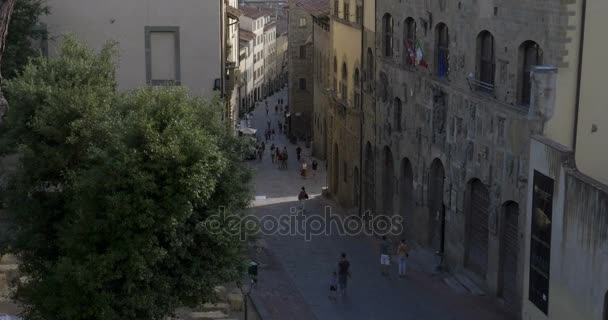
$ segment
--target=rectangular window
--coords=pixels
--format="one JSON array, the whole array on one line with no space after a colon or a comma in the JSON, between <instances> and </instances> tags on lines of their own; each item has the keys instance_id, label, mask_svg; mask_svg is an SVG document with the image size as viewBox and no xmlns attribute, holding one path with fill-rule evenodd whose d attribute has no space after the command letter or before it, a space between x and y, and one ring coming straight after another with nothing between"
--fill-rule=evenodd
<instances>
[{"instance_id":1,"label":"rectangular window","mask_svg":"<svg viewBox=\"0 0 608 320\"><path fill-rule=\"evenodd\" d=\"M363 16L362 5L357 5L356 8L356 22L358 25L362 25L363 20Z\"/></svg>"},{"instance_id":2,"label":"rectangular window","mask_svg":"<svg viewBox=\"0 0 608 320\"><path fill-rule=\"evenodd\" d=\"M299 81L299 89L304 90L306 90L306 79L304 78L300 78Z\"/></svg>"},{"instance_id":3,"label":"rectangular window","mask_svg":"<svg viewBox=\"0 0 608 320\"><path fill-rule=\"evenodd\" d=\"M339 2L338 0L334 0L334 15L337 19L339 16Z\"/></svg>"},{"instance_id":4,"label":"rectangular window","mask_svg":"<svg viewBox=\"0 0 608 320\"><path fill-rule=\"evenodd\" d=\"M300 18L299 22L299 26L301 27L305 27L307 23L307 19L305 17L301 17L303 18Z\"/></svg>"},{"instance_id":5,"label":"rectangular window","mask_svg":"<svg viewBox=\"0 0 608 320\"><path fill-rule=\"evenodd\" d=\"M345 1L344 0L343 7L344 5L343 19L347 21L350 21L350 6L349 2Z\"/></svg>"},{"instance_id":6,"label":"rectangular window","mask_svg":"<svg viewBox=\"0 0 608 320\"><path fill-rule=\"evenodd\" d=\"M300 46L300 50L299 55L300 59L305 59L306 57L306 46Z\"/></svg>"},{"instance_id":7,"label":"rectangular window","mask_svg":"<svg viewBox=\"0 0 608 320\"><path fill-rule=\"evenodd\" d=\"M181 80L180 63L179 27L155 27L147 26L145 29L145 42L146 76L147 83L153 85L179 85Z\"/></svg>"},{"instance_id":8,"label":"rectangular window","mask_svg":"<svg viewBox=\"0 0 608 320\"><path fill-rule=\"evenodd\" d=\"M552 216L552 208L554 181L550 178L534 170L531 234L530 256L529 300L547 315L548 310L549 294L550 261Z\"/></svg>"}]
</instances>

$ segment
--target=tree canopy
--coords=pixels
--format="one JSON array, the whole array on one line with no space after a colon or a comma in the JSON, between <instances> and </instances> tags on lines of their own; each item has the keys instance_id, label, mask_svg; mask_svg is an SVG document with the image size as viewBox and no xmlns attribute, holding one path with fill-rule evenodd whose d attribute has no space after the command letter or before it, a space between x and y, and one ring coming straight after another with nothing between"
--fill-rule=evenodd
<instances>
[{"instance_id":1,"label":"tree canopy","mask_svg":"<svg viewBox=\"0 0 608 320\"><path fill-rule=\"evenodd\" d=\"M41 40L46 38L46 31L40 27L39 22L40 17L49 13L49 9L44 0L18 0L15 4L11 17L9 25L9 31L6 37L6 43L3 55L1 68L3 77L10 78L16 76L18 72L22 71L25 66L31 58L39 56L41 50L34 44L34 40Z\"/></svg>"},{"instance_id":2,"label":"tree canopy","mask_svg":"<svg viewBox=\"0 0 608 320\"><path fill-rule=\"evenodd\" d=\"M8 99L11 105L7 120L6 145L18 144L20 165L4 196L6 208L14 225L6 248L21 260L20 270L29 280L19 285L15 298L26 303L26 319L105 319L162 319L180 305L197 303L211 298L214 286L237 278L242 270L242 259L238 235L208 232L202 225L209 216L223 210L228 214L239 214L248 205L250 173L240 160L240 145L222 122L218 101L207 101L189 96L185 90L175 87L146 87L127 93L115 93L114 65L115 45L109 44L98 54L68 36L57 59L34 59L19 76L7 83Z\"/></svg>"}]
</instances>

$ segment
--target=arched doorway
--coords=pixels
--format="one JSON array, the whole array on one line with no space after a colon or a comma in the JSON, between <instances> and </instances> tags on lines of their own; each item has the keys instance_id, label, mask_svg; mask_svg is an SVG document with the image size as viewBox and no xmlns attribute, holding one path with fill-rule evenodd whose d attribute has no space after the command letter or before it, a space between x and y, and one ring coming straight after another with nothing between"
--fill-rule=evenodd
<instances>
[{"instance_id":1,"label":"arched doorway","mask_svg":"<svg viewBox=\"0 0 608 320\"><path fill-rule=\"evenodd\" d=\"M411 217L412 217L414 205L413 204L413 172L412 168L411 163L408 158L404 158L401 162L400 186L399 189L399 202L400 214L403 219L403 230L404 236L409 237L408 228L412 220Z\"/></svg>"},{"instance_id":2,"label":"arched doorway","mask_svg":"<svg viewBox=\"0 0 608 320\"><path fill-rule=\"evenodd\" d=\"M354 208L359 206L360 192L359 170L358 167L354 167L353 173L353 177L354 181L353 182L353 204Z\"/></svg>"},{"instance_id":3,"label":"arched doorway","mask_svg":"<svg viewBox=\"0 0 608 320\"><path fill-rule=\"evenodd\" d=\"M515 202L507 202L502 207L502 213L500 237L500 274L498 295L503 299L508 310L513 314L519 314L521 306L521 296L518 284L519 246L519 205Z\"/></svg>"},{"instance_id":4,"label":"arched doorway","mask_svg":"<svg viewBox=\"0 0 608 320\"><path fill-rule=\"evenodd\" d=\"M383 204L382 207L384 215L388 216L392 216L394 212L393 199L395 182L394 181L394 164L393 157L391 149L386 145L383 150L382 165L383 170L382 177L382 200Z\"/></svg>"},{"instance_id":5,"label":"arched doorway","mask_svg":"<svg viewBox=\"0 0 608 320\"><path fill-rule=\"evenodd\" d=\"M374 155L372 147L370 142L367 142L365 149L365 160L363 176L364 190L364 211L374 212L375 208L375 172Z\"/></svg>"},{"instance_id":6,"label":"arched doorway","mask_svg":"<svg viewBox=\"0 0 608 320\"><path fill-rule=\"evenodd\" d=\"M436 158L431 164L429 180L428 193L429 225L429 243L432 248L440 252L443 252L444 246L445 216L443 198L444 183L445 177L445 172L444 167L440 159Z\"/></svg>"},{"instance_id":7,"label":"arched doorway","mask_svg":"<svg viewBox=\"0 0 608 320\"><path fill-rule=\"evenodd\" d=\"M468 200L466 220L466 235L465 266L476 273L484 279L486 278L487 265L488 259L488 238L489 232L488 227L489 213L490 197L488 188L478 179L472 179L468 185Z\"/></svg>"},{"instance_id":8,"label":"arched doorway","mask_svg":"<svg viewBox=\"0 0 608 320\"><path fill-rule=\"evenodd\" d=\"M334 144L333 153L332 184L332 194L337 197L339 188L339 179L340 175L339 164L339 150L337 144Z\"/></svg>"}]
</instances>

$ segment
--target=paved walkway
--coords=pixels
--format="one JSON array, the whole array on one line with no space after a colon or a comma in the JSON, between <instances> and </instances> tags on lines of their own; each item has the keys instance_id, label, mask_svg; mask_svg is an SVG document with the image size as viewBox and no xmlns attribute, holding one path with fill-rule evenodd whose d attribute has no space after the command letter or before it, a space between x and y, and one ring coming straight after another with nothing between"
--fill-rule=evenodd
<instances>
[{"instance_id":1,"label":"paved walkway","mask_svg":"<svg viewBox=\"0 0 608 320\"><path fill-rule=\"evenodd\" d=\"M490 298L463 294L452 289L444 283L442 275L432 274L422 250L411 255L407 278L399 278L396 274L396 266L391 266L391 274L387 278L380 274L377 238L363 235L343 236L335 234L313 237L311 241L305 241L303 236L275 235L265 235L261 237L267 245L269 253L263 260L259 273L259 284L254 293L253 297L263 319L350 319L485 319L508 319ZM294 215L292 208L297 207L297 194L304 185L312 199L306 202L306 217L322 214L327 206L332 206L332 202L320 196L321 189L325 184L325 162L320 162L320 170L314 178L303 179L298 174L295 150L296 146L288 143L285 135L277 135L275 143L282 147L287 146L289 153L289 170L280 170L272 163L267 150L262 161L250 161L255 171L255 191L257 198L251 211L258 216L270 215L275 217ZM336 266L340 252L346 252L351 264L352 275L347 296L331 303L327 297L329 276ZM253 126L259 129L258 133L262 139L269 118L276 131L275 101L280 96L286 100L286 89L269 99L269 114L267 118L263 102L254 113ZM334 206L331 210L345 217L343 211ZM309 155L310 150L303 147L305 156Z\"/></svg>"}]
</instances>

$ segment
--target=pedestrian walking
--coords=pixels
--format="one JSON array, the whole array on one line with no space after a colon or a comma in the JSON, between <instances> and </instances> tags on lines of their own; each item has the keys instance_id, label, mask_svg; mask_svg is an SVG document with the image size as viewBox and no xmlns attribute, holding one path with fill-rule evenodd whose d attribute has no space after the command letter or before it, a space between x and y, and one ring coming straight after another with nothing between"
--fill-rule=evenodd
<instances>
[{"instance_id":1,"label":"pedestrian walking","mask_svg":"<svg viewBox=\"0 0 608 320\"><path fill-rule=\"evenodd\" d=\"M282 159L283 157L282 164L284 169L287 169L288 165L287 164L288 156L288 152L286 147L285 146L282 152Z\"/></svg>"},{"instance_id":2,"label":"pedestrian walking","mask_svg":"<svg viewBox=\"0 0 608 320\"><path fill-rule=\"evenodd\" d=\"M307 164L305 160L303 160L301 166L300 174L305 180L307 173Z\"/></svg>"},{"instance_id":3,"label":"pedestrian walking","mask_svg":"<svg viewBox=\"0 0 608 320\"><path fill-rule=\"evenodd\" d=\"M335 301L337 296L338 279L337 272L335 271L333 271L329 282L329 298L331 301Z\"/></svg>"},{"instance_id":4,"label":"pedestrian walking","mask_svg":"<svg viewBox=\"0 0 608 320\"><path fill-rule=\"evenodd\" d=\"M258 151L258 160L260 161L262 160L263 152L262 148L259 148Z\"/></svg>"},{"instance_id":5,"label":"pedestrian walking","mask_svg":"<svg viewBox=\"0 0 608 320\"><path fill-rule=\"evenodd\" d=\"M317 176L316 175L316 171L318 167L318 161L317 163L316 159L313 159L312 163L313 177Z\"/></svg>"},{"instance_id":6,"label":"pedestrian walking","mask_svg":"<svg viewBox=\"0 0 608 320\"><path fill-rule=\"evenodd\" d=\"M282 124L283 123L279 122L278 123L279 132L282 132Z\"/></svg>"},{"instance_id":7,"label":"pedestrian walking","mask_svg":"<svg viewBox=\"0 0 608 320\"><path fill-rule=\"evenodd\" d=\"M267 122L267 128L270 129L271 127L271 123L269 119Z\"/></svg>"},{"instance_id":8,"label":"pedestrian walking","mask_svg":"<svg viewBox=\"0 0 608 320\"><path fill-rule=\"evenodd\" d=\"M278 105L275 105L275 114L279 113L278 112Z\"/></svg>"},{"instance_id":9,"label":"pedestrian walking","mask_svg":"<svg viewBox=\"0 0 608 320\"><path fill-rule=\"evenodd\" d=\"M271 140L275 140L275 131L273 128L271 131Z\"/></svg>"},{"instance_id":10,"label":"pedestrian walking","mask_svg":"<svg viewBox=\"0 0 608 320\"><path fill-rule=\"evenodd\" d=\"M265 137L265 141L268 141L269 136L269 132L267 128L264 135Z\"/></svg>"},{"instance_id":11,"label":"pedestrian walking","mask_svg":"<svg viewBox=\"0 0 608 320\"><path fill-rule=\"evenodd\" d=\"M351 275L349 268L350 268L350 263L346 257L346 253L342 253L340 259L338 263L338 275L339 295L343 297L346 293L348 278L352 276Z\"/></svg>"},{"instance_id":12,"label":"pedestrian walking","mask_svg":"<svg viewBox=\"0 0 608 320\"><path fill-rule=\"evenodd\" d=\"M382 241L380 247L380 257L381 271L382 275L387 276L388 276L388 269L390 265L390 243L387 238L386 236L382 236Z\"/></svg>"},{"instance_id":13,"label":"pedestrian walking","mask_svg":"<svg viewBox=\"0 0 608 320\"><path fill-rule=\"evenodd\" d=\"M407 259L409 256L409 252L410 250L404 239L402 239L397 249L397 254L399 259L398 272L399 276L402 277L406 275L407 267Z\"/></svg>"},{"instance_id":14,"label":"pedestrian walking","mask_svg":"<svg viewBox=\"0 0 608 320\"><path fill-rule=\"evenodd\" d=\"M298 145L298 146L296 150L297 156L297 160L300 161L301 157L302 148Z\"/></svg>"},{"instance_id":15,"label":"pedestrian walking","mask_svg":"<svg viewBox=\"0 0 608 320\"><path fill-rule=\"evenodd\" d=\"M305 210L305 201L310 198L306 192L305 187L302 187L300 192L298 196L298 199L300 203L300 209L303 214L304 214Z\"/></svg>"}]
</instances>

